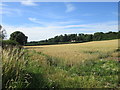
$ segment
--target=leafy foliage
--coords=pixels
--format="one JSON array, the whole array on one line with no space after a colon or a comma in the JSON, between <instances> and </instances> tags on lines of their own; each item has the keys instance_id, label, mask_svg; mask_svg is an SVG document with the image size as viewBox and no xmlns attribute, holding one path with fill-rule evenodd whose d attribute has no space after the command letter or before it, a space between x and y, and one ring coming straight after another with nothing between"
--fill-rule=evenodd
<instances>
[{"instance_id":1,"label":"leafy foliage","mask_svg":"<svg viewBox=\"0 0 120 90\"><path fill-rule=\"evenodd\" d=\"M4 29L3 28L0 24L0 40L4 39L6 36L6 30Z\"/></svg>"},{"instance_id":2,"label":"leafy foliage","mask_svg":"<svg viewBox=\"0 0 120 90\"><path fill-rule=\"evenodd\" d=\"M4 48L11 47L19 45L19 43L13 40L2 40L2 47Z\"/></svg>"},{"instance_id":3,"label":"leafy foliage","mask_svg":"<svg viewBox=\"0 0 120 90\"><path fill-rule=\"evenodd\" d=\"M112 31L105 33L101 32L97 32L93 34L82 34L84 33L78 34L70 34L66 35L68 34L57 36L56 36L53 38L51 38L47 40L38 41L34 42L36 41L30 42L29 42L25 45L32 45L30 46L35 45L46 45L55 44L59 44L74 43L78 43L85 42L94 41L107 40L118 39L119 37L120 31L118 32L110 32Z\"/></svg>"},{"instance_id":4,"label":"leafy foliage","mask_svg":"<svg viewBox=\"0 0 120 90\"><path fill-rule=\"evenodd\" d=\"M10 36L10 40L13 40L17 42L21 45L25 45L23 44L27 43L27 39L28 37L23 34L23 33L19 31L17 31L13 32Z\"/></svg>"}]
</instances>

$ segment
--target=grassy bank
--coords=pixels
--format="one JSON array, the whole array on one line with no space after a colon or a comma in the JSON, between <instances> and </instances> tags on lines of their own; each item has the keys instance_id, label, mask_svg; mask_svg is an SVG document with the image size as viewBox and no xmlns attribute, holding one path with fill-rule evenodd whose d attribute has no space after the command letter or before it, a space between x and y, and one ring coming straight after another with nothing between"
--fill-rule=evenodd
<instances>
[{"instance_id":1,"label":"grassy bank","mask_svg":"<svg viewBox=\"0 0 120 90\"><path fill-rule=\"evenodd\" d=\"M109 46L107 49L107 46L102 47L103 43L99 42L97 43L93 42L94 47L93 48L91 43L88 43L83 46L83 45L79 46L79 44L70 45L64 46L64 45L57 47L59 46L53 46L42 48L32 48L27 50L25 49L21 49L14 48L12 51L11 49L3 50L3 78L3 88L119 88L119 81L118 77L119 73L119 65L118 60L119 54L118 56L119 49L116 48L116 44L113 44L117 41L109 42L103 42L107 44L104 44ZM81 57L77 58L78 56L76 58L70 54L71 51L72 55L74 52L74 54L78 53L83 54L82 57L84 56L81 61ZM68 58L63 58L62 54L69 55ZM112 42L112 45L108 44ZM76 50L77 51L75 53L74 50ZM88 47L92 46L91 47L91 48ZM78 49L79 52L77 52ZM94 50L92 49L95 48Z\"/></svg>"}]
</instances>

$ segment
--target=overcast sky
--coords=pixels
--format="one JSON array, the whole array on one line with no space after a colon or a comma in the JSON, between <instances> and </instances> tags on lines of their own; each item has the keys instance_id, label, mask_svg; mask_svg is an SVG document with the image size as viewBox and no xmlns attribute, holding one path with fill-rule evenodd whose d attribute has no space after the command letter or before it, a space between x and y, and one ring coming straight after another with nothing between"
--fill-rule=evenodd
<instances>
[{"instance_id":1,"label":"overcast sky","mask_svg":"<svg viewBox=\"0 0 120 90\"><path fill-rule=\"evenodd\" d=\"M37 41L47 39L53 37L57 35L63 34L78 33L89 33L100 32L117 31L118 25L117 27L118 15L117 17L118 11L118 3L116 2L71 2L72 3L68 2L35 2L29 1L27 2L4 2L1 4L0 5L0 10L2 10L2 12L0 12L0 16L2 16L2 24L4 27L6 29L8 38L11 33L15 31L22 31L27 36L29 41Z\"/></svg>"}]
</instances>

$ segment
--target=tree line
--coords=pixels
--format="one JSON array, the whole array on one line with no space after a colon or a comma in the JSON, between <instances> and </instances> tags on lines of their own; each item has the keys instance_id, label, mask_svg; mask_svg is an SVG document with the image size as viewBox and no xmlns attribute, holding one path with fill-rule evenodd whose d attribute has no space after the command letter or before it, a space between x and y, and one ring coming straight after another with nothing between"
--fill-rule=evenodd
<instances>
[{"instance_id":1,"label":"tree line","mask_svg":"<svg viewBox=\"0 0 120 90\"><path fill-rule=\"evenodd\" d=\"M65 44L70 43L79 43L93 41L109 40L115 39L119 39L120 37L119 38L120 34L120 30L119 32L114 32L110 31L105 33L101 32L97 32L93 34L82 34L84 33L76 34L66 34L53 37L55 38L50 38L45 40L37 41L32 41L27 43L26 45L43 45L58 44L62 44L67 43Z\"/></svg>"},{"instance_id":2,"label":"tree line","mask_svg":"<svg viewBox=\"0 0 120 90\"><path fill-rule=\"evenodd\" d=\"M7 40L5 40L6 36L6 31L2 26L1 24L0 27L0 46L2 46L2 48L13 47L15 46L20 47L26 44L27 42L27 38L29 37L25 36L25 34L19 31L16 31L11 34L10 33L10 38Z\"/></svg>"},{"instance_id":3,"label":"tree line","mask_svg":"<svg viewBox=\"0 0 120 90\"><path fill-rule=\"evenodd\" d=\"M25 35L25 34L19 31L16 31L11 34L9 40L2 40L4 39L6 35L5 34L5 29L3 29L3 28L0 24L0 41L2 41L2 46L11 45L46 45L57 44L61 44L76 43L80 43L92 41L98 41L105 40L120 39L120 31L116 32L114 32L110 31L105 33L101 32L96 32L93 34L82 34L84 33L76 34L67 34L56 36L55 37L44 40L39 41L35 41L27 42L28 37L26 36Z\"/></svg>"}]
</instances>

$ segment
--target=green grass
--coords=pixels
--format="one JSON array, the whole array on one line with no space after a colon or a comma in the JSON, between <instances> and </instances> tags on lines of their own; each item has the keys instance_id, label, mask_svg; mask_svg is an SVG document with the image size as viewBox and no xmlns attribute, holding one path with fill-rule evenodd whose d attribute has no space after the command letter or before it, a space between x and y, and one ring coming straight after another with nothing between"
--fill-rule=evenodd
<instances>
[{"instance_id":1,"label":"green grass","mask_svg":"<svg viewBox=\"0 0 120 90\"><path fill-rule=\"evenodd\" d=\"M120 88L119 79L119 73L120 75L119 68L120 64L118 60L120 56L118 53L120 52L120 51L117 47L116 40L111 40L113 41L104 41L87 43L77 44L61 45L43 46L35 48L34 49L29 47L31 49L19 49L15 47L15 48L11 49L11 48L7 49L3 49L2 56L2 84L3 88L55 88L116 88Z\"/></svg>"},{"instance_id":2,"label":"green grass","mask_svg":"<svg viewBox=\"0 0 120 90\"><path fill-rule=\"evenodd\" d=\"M70 66L65 63L62 62L65 60L60 60L60 58L53 57L45 54L41 52L31 51L23 49L20 50L16 48L12 49L14 50L3 50L3 76L2 74L3 80L3 88L119 88L119 81L118 77L119 71L118 72L119 67L119 63L116 61L110 60L106 60L106 58L103 59L86 61L81 63Z\"/></svg>"}]
</instances>

